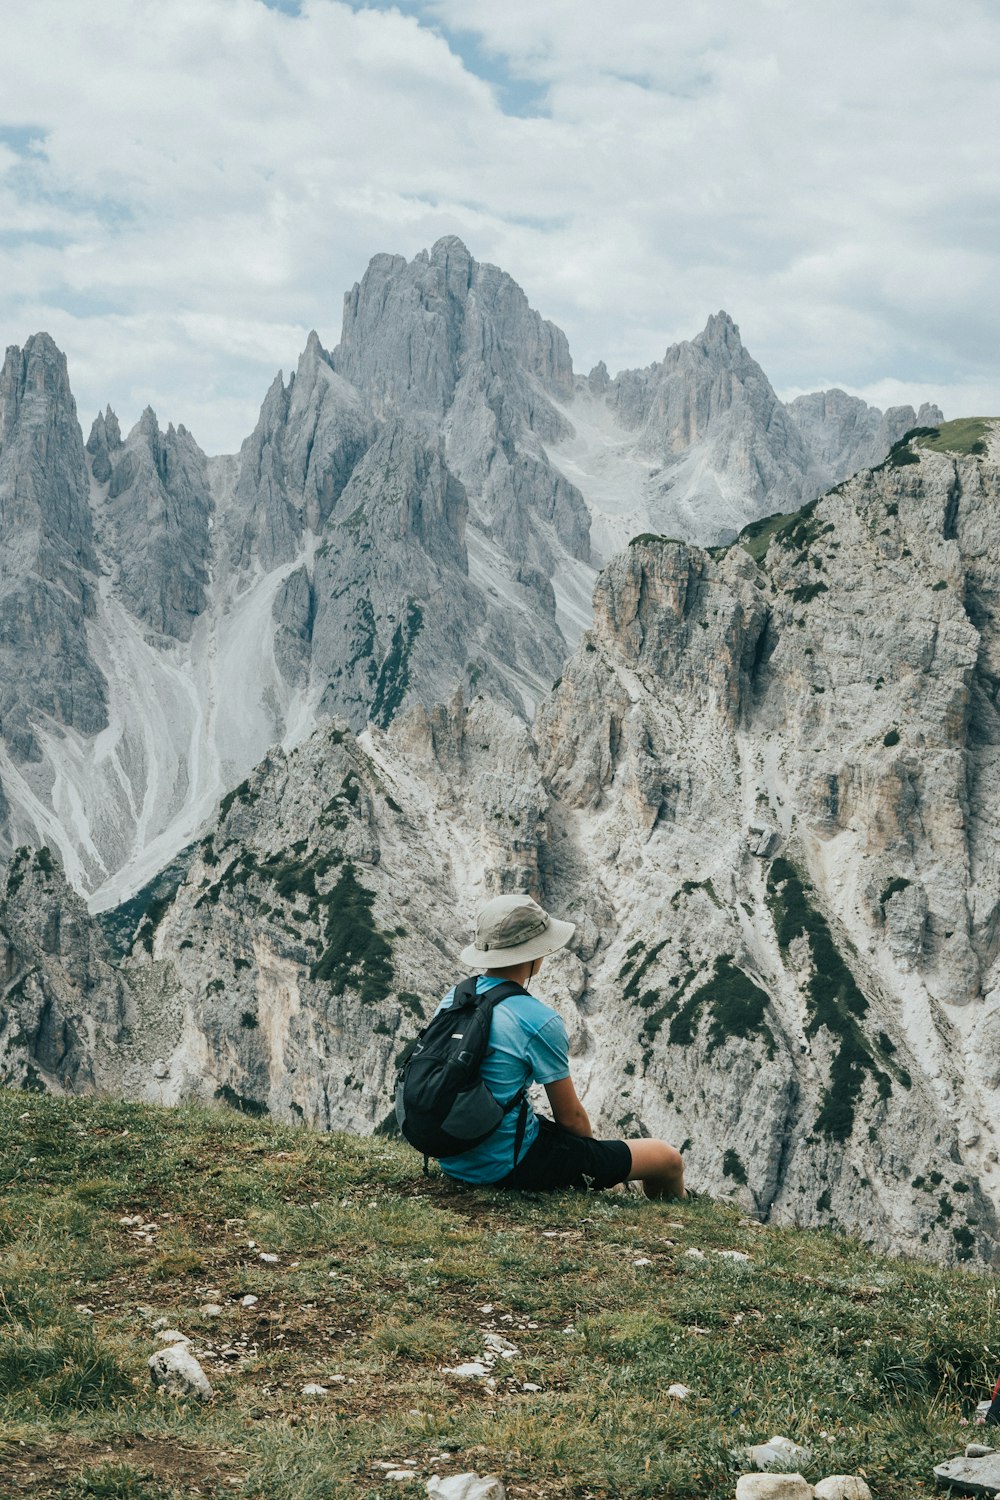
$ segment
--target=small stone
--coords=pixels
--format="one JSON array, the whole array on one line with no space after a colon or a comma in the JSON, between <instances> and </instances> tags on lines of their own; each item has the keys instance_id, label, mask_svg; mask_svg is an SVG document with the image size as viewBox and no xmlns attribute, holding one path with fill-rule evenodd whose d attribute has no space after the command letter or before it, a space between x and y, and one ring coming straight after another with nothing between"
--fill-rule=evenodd
<instances>
[{"instance_id":1,"label":"small stone","mask_svg":"<svg viewBox=\"0 0 1000 1500\"><path fill-rule=\"evenodd\" d=\"M427 1482L427 1493L431 1500L507 1500L504 1485L497 1476L483 1476L470 1472L443 1478L435 1475Z\"/></svg>"},{"instance_id":2,"label":"small stone","mask_svg":"<svg viewBox=\"0 0 1000 1500\"><path fill-rule=\"evenodd\" d=\"M158 1079L165 1079L169 1074L169 1069L167 1064L162 1060L155 1060L152 1066L152 1072L154 1077Z\"/></svg>"},{"instance_id":3,"label":"small stone","mask_svg":"<svg viewBox=\"0 0 1000 1500\"><path fill-rule=\"evenodd\" d=\"M768 1442L749 1448L750 1457L759 1470L778 1471L786 1472L792 1464L800 1466L806 1465L812 1457L811 1450L796 1444L787 1438L775 1435L771 1437Z\"/></svg>"},{"instance_id":4,"label":"small stone","mask_svg":"<svg viewBox=\"0 0 1000 1500\"><path fill-rule=\"evenodd\" d=\"M259 1299L254 1294L246 1294L241 1300L240 1304L242 1307L249 1308L257 1305Z\"/></svg>"},{"instance_id":5,"label":"small stone","mask_svg":"<svg viewBox=\"0 0 1000 1500\"><path fill-rule=\"evenodd\" d=\"M220 1316L223 1311L222 1307L218 1303L210 1302L203 1305L200 1309L201 1316L208 1318L215 1318Z\"/></svg>"},{"instance_id":6,"label":"small stone","mask_svg":"<svg viewBox=\"0 0 1000 1500\"><path fill-rule=\"evenodd\" d=\"M872 1500L871 1492L866 1482L858 1476L832 1475L822 1479L813 1489L816 1500Z\"/></svg>"},{"instance_id":7,"label":"small stone","mask_svg":"<svg viewBox=\"0 0 1000 1500\"><path fill-rule=\"evenodd\" d=\"M454 1367L444 1367L444 1373L449 1374L461 1379L477 1379L486 1377L489 1373L488 1367L480 1361L469 1361Z\"/></svg>"},{"instance_id":8,"label":"small stone","mask_svg":"<svg viewBox=\"0 0 1000 1500\"><path fill-rule=\"evenodd\" d=\"M694 1259L703 1260L706 1258L704 1252L697 1248L692 1247L684 1252L686 1257Z\"/></svg>"},{"instance_id":9,"label":"small stone","mask_svg":"<svg viewBox=\"0 0 1000 1500\"><path fill-rule=\"evenodd\" d=\"M327 1388L319 1383L311 1382L303 1385L301 1389L301 1394L309 1396L324 1396L328 1394Z\"/></svg>"},{"instance_id":10,"label":"small stone","mask_svg":"<svg viewBox=\"0 0 1000 1500\"><path fill-rule=\"evenodd\" d=\"M747 1253L737 1250L720 1250L716 1252L717 1257L725 1258L744 1263L749 1263L751 1258Z\"/></svg>"},{"instance_id":11,"label":"small stone","mask_svg":"<svg viewBox=\"0 0 1000 1500\"><path fill-rule=\"evenodd\" d=\"M385 1478L390 1481L405 1482L415 1479L417 1476L415 1471L411 1469L392 1469L385 1472Z\"/></svg>"},{"instance_id":12,"label":"small stone","mask_svg":"<svg viewBox=\"0 0 1000 1500\"><path fill-rule=\"evenodd\" d=\"M269 1264L275 1264L279 1262L279 1257L277 1254L265 1252L260 1252L259 1259L263 1262Z\"/></svg>"},{"instance_id":13,"label":"small stone","mask_svg":"<svg viewBox=\"0 0 1000 1500\"><path fill-rule=\"evenodd\" d=\"M976 1458L987 1457L993 1454L995 1450L991 1447L984 1444L974 1443L969 1443L964 1450L964 1456L968 1458Z\"/></svg>"},{"instance_id":14,"label":"small stone","mask_svg":"<svg viewBox=\"0 0 1000 1500\"><path fill-rule=\"evenodd\" d=\"M193 1396L205 1401L212 1397L213 1390L201 1366L184 1345L175 1344L154 1354L148 1361L148 1368L154 1385L170 1394Z\"/></svg>"},{"instance_id":15,"label":"small stone","mask_svg":"<svg viewBox=\"0 0 1000 1500\"><path fill-rule=\"evenodd\" d=\"M653 1264L652 1260L646 1257L639 1257L633 1261L633 1267L645 1267Z\"/></svg>"},{"instance_id":16,"label":"small stone","mask_svg":"<svg viewBox=\"0 0 1000 1500\"><path fill-rule=\"evenodd\" d=\"M743 1474L738 1480L736 1492L736 1500L813 1500L814 1489L799 1473L781 1474L758 1474Z\"/></svg>"},{"instance_id":17,"label":"small stone","mask_svg":"<svg viewBox=\"0 0 1000 1500\"><path fill-rule=\"evenodd\" d=\"M691 1393L690 1388L683 1384L679 1383L673 1383L667 1389L667 1395L672 1398L679 1400L686 1400Z\"/></svg>"},{"instance_id":18,"label":"small stone","mask_svg":"<svg viewBox=\"0 0 1000 1500\"><path fill-rule=\"evenodd\" d=\"M189 1344L192 1342L189 1336L178 1330L169 1328L162 1328L157 1331L155 1336L157 1342L165 1345L182 1344Z\"/></svg>"},{"instance_id":19,"label":"small stone","mask_svg":"<svg viewBox=\"0 0 1000 1500\"><path fill-rule=\"evenodd\" d=\"M489 1355L510 1360L519 1357L519 1351L515 1346L498 1334L488 1332L484 1337L484 1343Z\"/></svg>"},{"instance_id":20,"label":"small stone","mask_svg":"<svg viewBox=\"0 0 1000 1500\"><path fill-rule=\"evenodd\" d=\"M526 1382L522 1386L522 1390L526 1392L537 1393L541 1391L542 1387L536 1383Z\"/></svg>"},{"instance_id":21,"label":"small stone","mask_svg":"<svg viewBox=\"0 0 1000 1500\"><path fill-rule=\"evenodd\" d=\"M955 1458L934 1467L934 1476L942 1485L954 1487L967 1494L994 1496L1000 1491L1000 1454L992 1453L981 1457L967 1457Z\"/></svg>"}]
</instances>

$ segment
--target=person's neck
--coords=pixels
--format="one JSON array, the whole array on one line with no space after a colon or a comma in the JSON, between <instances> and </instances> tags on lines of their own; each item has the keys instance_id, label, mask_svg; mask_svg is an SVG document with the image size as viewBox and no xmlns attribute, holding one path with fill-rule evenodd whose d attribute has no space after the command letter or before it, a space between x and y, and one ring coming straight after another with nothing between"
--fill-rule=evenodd
<instances>
[{"instance_id":1,"label":"person's neck","mask_svg":"<svg viewBox=\"0 0 1000 1500\"><path fill-rule=\"evenodd\" d=\"M490 968L485 971L486 976L516 982L526 989L529 985L532 977L532 970L533 966L531 962L527 962L520 965L501 969Z\"/></svg>"}]
</instances>

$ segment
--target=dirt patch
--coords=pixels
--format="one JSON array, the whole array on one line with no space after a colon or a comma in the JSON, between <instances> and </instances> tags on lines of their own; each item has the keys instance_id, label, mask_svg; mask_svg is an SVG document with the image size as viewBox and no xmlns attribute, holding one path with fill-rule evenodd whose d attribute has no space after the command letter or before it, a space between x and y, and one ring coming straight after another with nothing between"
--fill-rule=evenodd
<instances>
[{"instance_id":1,"label":"dirt patch","mask_svg":"<svg viewBox=\"0 0 1000 1500\"><path fill-rule=\"evenodd\" d=\"M227 1481L241 1477L242 1464L235 1455L221 1454L163 1439L149 1439L139 1436L118 1435L103 1441L93 1441L57 1436L50 1443L38 1444L0 1441L1 1495L44 1500L80 1491L79 1476L106 1465L126 1465L135 1472L136 1482L150 1485L152 1492L170 1487L190 1496L213 1496L234 1488Z\"/></svg>"}]
</instances>

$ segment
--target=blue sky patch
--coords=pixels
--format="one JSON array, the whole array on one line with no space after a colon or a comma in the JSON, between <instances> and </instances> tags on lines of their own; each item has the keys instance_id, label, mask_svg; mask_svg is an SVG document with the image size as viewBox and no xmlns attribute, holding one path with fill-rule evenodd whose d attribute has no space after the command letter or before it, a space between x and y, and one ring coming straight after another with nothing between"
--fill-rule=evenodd
<instances>
[{"instance_id":1,"label":"blue sky patch","mask_svg":"<svg viewBox=\"0 0 1000 1500\"><path fill-rule=\"evenodd\" d=\"M6 145L18 155L27 158L36 158L43 157L46 132L39 126L29 124L9 125L0 125L0 143Z\"/></svg>"},{"instance_id":2,"label":"blue sky patch","mask_svg":"<svg viewBox=\"0 0 1000 1500\"><path fill-rule=\"evenodd\" d=\"M512 71L506 58L483 48L473 32L444 26L435 18L427 16L421 0L348 0L354 10L396 11L416 18L427 29L442 37L453 54L460 59L467 71L491 85L503 113L521 117L547 116L546 90L534 81L519 76Z\"/></svg>"}]
</instances>

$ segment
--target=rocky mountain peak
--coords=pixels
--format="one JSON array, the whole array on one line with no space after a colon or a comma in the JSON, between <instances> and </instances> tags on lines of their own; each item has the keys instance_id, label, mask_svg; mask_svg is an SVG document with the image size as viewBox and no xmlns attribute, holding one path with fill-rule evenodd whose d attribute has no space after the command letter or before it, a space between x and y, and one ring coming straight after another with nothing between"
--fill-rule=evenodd
<instances>
[{"instance_id":1,"label":"rocky mountain peak","mask_svg":"<svg viewBox=\"0 0 1000 1500\"><path fill-rule=\"evenodd\" d=\"M31 336L23 348L9 347L0 376L0 528L5 542L0 559L0 719L7 742L21 758L40 754L34 723L46 715L89 734L104 726L105 683L90 657L85 621L93 614L97 563L91 519L84 447L64 357L47 333Z\"/></svg>"},{"instance_id":2,"label":"rocky mountain peak","mask_svg":"<svg viewBox=\"0 0 1000 1500\"><path fill-rule=\"evenodd\" d=\"M91 468L94 478L101 484L106 483L110 477L112 456L122 447L120 426L116 415L108 404L105 412L95 417L86 446L86 450L91 460Z\"/></svg>"},{"instance_id":3,"label":"rocky mountain peak","mask_svg":"<svg viewBox=\"0 0 1000 1500\"><path fill-rule=\"evenodd\" d=\"M206 457L184 425L162 432L152 406L147 406L124 442L109 446L107 421L102 432L96 422L89 444L94 479L106 485L106 495L96 514L101 543L113 569L113 589L132 615L163 636L189 640L195 620L205 610L210 546L209 525L213 509Z\"/></svg>"},{"instance_id":4,"label":"rocky mountain peak","mask_svg":"<svg viewBox=\"0 0 1000 1500\"><path fill-rule=\"evenodd\" d=\"M374 256L363 278L345 298L342 337L333 357L334 367L367 394L380 414L390 409L441 416L452 404L460 378L482 363L486 380L504 372L508 363L554 390L572 391L572 367L564 334L531 310L522 289L499 268L476 262L460 239L450 235L408 263L399 256Z\"/></svg>"},{"instance_id":5,"label":"rocky mountain peak","mask_svg":"<svg viewBox=\"0 0 1000 1500\"><path fill-rule=\"evenodd\" d=\"M0 379L0 448L9 440L17 424L22 420L39 425L64 417L75 419L75 404L70 390L66 360L48 333L40 332L29 337L22 349L15 345L8 346Z\"/></svg>"},{"instance_id":6,"label":"rocky mountain peak","mask_svg":"<svg viewBox=\"0 0 1000 1500\"><path fill-rule=\"evenodd\" d=\"M698 341L706 350L714 348L723 348L734 350L743 348L739 327L725 310L721 310L709 317L704 330Z\"/></svg>"},{"instance_id":7,"label":"rocky mountain peak","mask_svg":"<svg viewBox=\"0 0 1000 1500\"><path fill-rule=\"evenodd\" d=\"M303 369L321 364L332 368L332 360L330 354L323 345L316 330L312 329L309 333L305 347L299 359L297 370L297 374L301 373Z\"/></svg>"}]
</instances>

